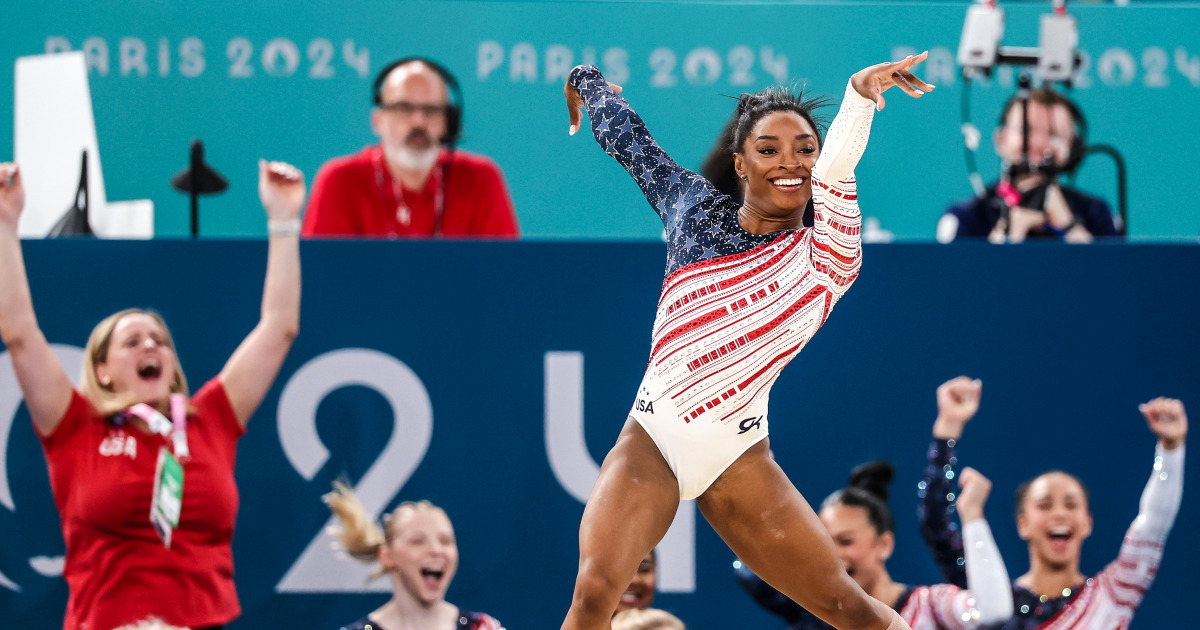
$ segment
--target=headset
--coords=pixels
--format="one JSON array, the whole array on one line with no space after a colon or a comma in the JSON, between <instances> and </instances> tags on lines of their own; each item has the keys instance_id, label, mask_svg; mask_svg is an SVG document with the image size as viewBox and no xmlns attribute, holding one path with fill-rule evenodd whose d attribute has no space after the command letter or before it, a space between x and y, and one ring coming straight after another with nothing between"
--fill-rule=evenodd
<instances>
[{"instance_id":1,"label":"headset","mask_svg":"<svg viewBox=\"0 0 1200 630\"><path fill-rule=\"evenodd\" d=\"M420 62L432 69L439 75L447 87L450 96L450 100L446 107L446 133L439 141L452 152L456 146L460 138L462 128L463 108L463 101L461 87L454 75L442 65L428 58L417 56L411 56L398 59L387 64L375 77L372 87L372 102L377 106L383 105L381 91L387 76L398 67L409 63Z\"/></svg>"},{"instance_id":2,"label":"headset","mask_svg":"<svg viewBox=\"0 0 1200 630\"><path fill-rule=\"evenodd\" d=\"M1050 106L1056 106L1061 105L1067 109L1073 121L1074 127L1073 138L1064 164L1053 169L1050 174L1063 173L1072 177L1083 161L1088 151L1087 139L1088 135L1088 123L1081 109L1070 99L1058 92L1044 87L1036 92L1042 96L1044 100L1051 100ZM1014 107L1020 106L1021 97L1019 93L1009 99L1001 110L997 124L1002 127L1006 125L1008 112ZM1033 102L1041 103L1041 100L1029 99Z\"/></svg>"}]
</instances>

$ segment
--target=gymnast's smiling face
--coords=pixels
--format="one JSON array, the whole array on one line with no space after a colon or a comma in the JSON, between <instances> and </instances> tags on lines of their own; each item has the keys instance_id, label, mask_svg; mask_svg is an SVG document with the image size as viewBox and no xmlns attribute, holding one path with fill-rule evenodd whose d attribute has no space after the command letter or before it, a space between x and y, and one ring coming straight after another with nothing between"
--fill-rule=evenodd
<instances>
[{"instance_id":1,"label":"gymnast's smiling face","mask_svg":"<svg viewBox=\"0 0 1200 630\"><path fill-rule=\"evenodd\" d=\"M1087 492L1077 478L1065 473L1056 471L1041 475L1029 483L1020 501L1017 517L1018 534L1028 543L1031 560L1057 570L1078 571L1083 541L1092 533L1093 521L1089 508Z\"/></svg>"},{"instance_id":2,"label":"gymnast's smiling face","mask_svg":"<svg viewBox=\"0 0 1200 630\"><path fill-rule=\"evenodd\" d=\"M894 534L890 532L879 532L871 522L867 510L862 507L837 503L821 509L819 516L833 540L840 558L849 576L870 594L878 581L889 576L884 564L894 550Z\"/></svg>"},{"instance_id":3,"label":"gymnast's smiling face","mask_svg":"<svg viewBox=\"0 0 1200 630\"><path fill-rule=\"evenodd\" d=\"M810 122L796 112L784 110L768 113L755 123L738 152L734 154L735 170L744 179L746 204L770 216L786 217L803 212L812 195L811 173L820 151L818 135Z\"/></svg>"},{"instance_id":4,"label":"gymnast's smiling face","mask_svg":"<svg viewBox=\"0 0 1200 630\"><path fill-rule=\"evenodd\" d=\"M454 530L447 515L439 508L420 504L407 508L402 507L395 512L387 525L391 534L387 542L380 550L379 558L384 568L393 575L393 591L395 596L402 596L427 608L442 602L456 571L459 557Z\"/></svg>"}]
</instances>

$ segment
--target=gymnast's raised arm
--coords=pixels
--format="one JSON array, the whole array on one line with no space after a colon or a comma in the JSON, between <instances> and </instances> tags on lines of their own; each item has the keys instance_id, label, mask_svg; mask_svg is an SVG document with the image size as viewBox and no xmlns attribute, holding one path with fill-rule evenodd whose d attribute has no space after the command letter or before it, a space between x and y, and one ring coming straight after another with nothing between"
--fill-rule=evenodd
<instances>
[{"instance_id":1,"label":"gymnast's raised arm","mask_svg":"<svg viewBox=\"0 0 1200 630\"><path fill-rule=\"evenodd\" d=\"M593 66L577 66L571 73L563 90L570 114L570 134L578 130L582 120L582 111L586 110L594 136L602 148L622 165L638 184L647 200L667 225L671 216L702 199L718 194L716 189L703 177L678 165L655 141L641 118L620 95L621 87L606 81L600 71Z\"/></svg>"},{"instance_id":2,"label":"gymnast's raised arm","mask_svg":"<svg viewBox=\"0 0 1200 630\"><path fill-rule=\"evenodd\" d=\"M820 154L812 170L812 185L814 216L812 256L814 267L828 277L828 289L836 295L843 294L857 277L861 264L861 212L858 205L854 170L865 151L875 110L882 110L885 104L883 93L895 86L911 96L918 97L934 88L912 74L912 68L926 59L927 52L896 62L875 64L856 72L849 81L839 112L831 124Z\"/></svg>"}]
</instances>

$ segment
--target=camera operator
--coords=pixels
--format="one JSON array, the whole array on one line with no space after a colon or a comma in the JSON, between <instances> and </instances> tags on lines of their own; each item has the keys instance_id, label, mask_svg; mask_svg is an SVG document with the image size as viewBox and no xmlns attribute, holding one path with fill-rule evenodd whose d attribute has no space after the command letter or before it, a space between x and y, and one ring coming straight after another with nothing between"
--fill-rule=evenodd
<instances>
[{"instance_id":1,"label":"camera operator","mask_svg":"<svg viewBox=\"0 0 1200 630\"><path fill-rule=\"evenodd\" d=\"M986 195L950 206L937 224L937 239L944 243L959 239L987 237L992 243L1021 242L1029 238L1056 239L1071 243L1089 243L1096 238L1119 236L1111 211L1103 200L1058 183L1059 175L1072 173L1082 160L1086 147L1086 123L1079 108L1064 96L1050 89L1042 88L1014 95L1006 104L992 143L1002 162L1002 180L986 190ZM1023 125L1024 111L1028 115L1027 128Z\"/></svg>"}]
</instances>

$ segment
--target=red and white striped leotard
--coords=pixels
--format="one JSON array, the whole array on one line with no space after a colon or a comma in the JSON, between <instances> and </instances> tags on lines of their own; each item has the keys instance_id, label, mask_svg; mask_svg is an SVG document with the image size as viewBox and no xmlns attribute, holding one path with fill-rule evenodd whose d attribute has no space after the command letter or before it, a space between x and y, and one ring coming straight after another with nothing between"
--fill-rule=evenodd
<instances>
[{"instance_id":1,"label":"red and white striped leotard","mask_svg":"<svg viewBox=\"0 0 1200 630\"><path fill-rule=\"evenodd\" d=\"M860 215L852 170L866 146L874 105L850 88L811 175L815 211L813 228L781 233L774 240L744 253L714 258L681 267L665 280L653 330L650 360L631 413L655 441L676 474L684 500L699 496L736 458L768 434L767 409L770 389L781 371L821 327L833 307L858 275L861 260Z\"/></svg>"},{"instance_id":2,"label":"red and white striped leotard","mask_svg":"<svg viewBox=\"0 0 1200 630\"><path fill-rule=\"evenodd\" d=\"M651 358L630 414L646 429L675 473L683 499L696 498L744 451L767 435L767 405L770 388L783 368L805 346L858 275L861 260L860 217L853 171L867 144L875 104L849 87L811 174L815 213L813 227L760 236L743 231L737 221L737 204L714 191L704 179L675 165L652 140L640 119L592 68L572 74L572 80L583 97L598 142L631 172L666 225L669 240L668 275L663 286L653 330Z\"/></svg>"}]
</instances>

